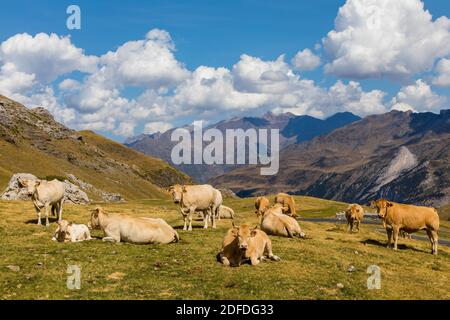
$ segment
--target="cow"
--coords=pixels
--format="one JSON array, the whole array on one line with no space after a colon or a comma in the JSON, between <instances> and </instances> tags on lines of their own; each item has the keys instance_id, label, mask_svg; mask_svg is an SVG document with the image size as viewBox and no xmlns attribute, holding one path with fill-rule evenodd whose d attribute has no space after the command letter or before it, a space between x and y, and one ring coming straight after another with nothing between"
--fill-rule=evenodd
<instances>
[{"instance_id":1,"label":"cow","mask_svg":"<svg viewBox=\"0 0 450 320\"><path fill-rule=\"evenodd\" d=\"M362 218L363 220L364 214L364 209L358 204L351 204L349 206L345 212L345 216L347 220L348 231L351 232L356 228L356 231L359 232L359 228Z\"/></svg>"},{"instance_id":2,"label":"cow","mask_svg":"<svg viewBox=\"0 0 450 320\"><path fill-rule=\"evenodd\" d=\"M268 258L274 261L280 261L281 259L272 253L272 245L271 241L265 232L256 227L252 229L249 225L233 226L234 227L228 230L223 240L222 249L217 256L217 260L225 266L230 266L237 267L248 260L252 266L258 265L262 261Z\"/></svg>"},{"instance_id":3,"label":"cow","mask_svg":"<svg viewBox=\"0 0 450 320\"><path fill-rule=\"evenodd\" d=\"M79 242L84 241L92 239L89 230L87 226L83 224L74 224L66 220L62 220L57 222L58 226L56 230L52 239L53 241L66 242L64 241Z\"/></svg>"},{"instance_id":4,"label":"cow","mask_svg":"<svg viewBox=\"0 0 450 320\"><path fill-rule=\"evenodd\" d=\"M119 214L114 215L106 212L101 208L99 207L91 212L91 220L88 225L90 229L100 229L107 235L101 240L105 241L116 242L126 242L136 244L167 244L177 242L179 241L179 235L167 222L162 219L158 218L132 217L127 215Z\"/></svg>"},{"instance_id":5,"label":"cow","mask_svg":"<svg viewBox=\"0 0 450 320\"><path fill-rule=\"evenodd\" d=\"M297 216L295 206L295 202L293 197L287 194L283 193L280 193L276 195L275 199L275 203L279 203L283 205L283 213L284 213L291 216L291 217L296 218Z\"/></svg>"},{"instance_id":6,"label":"cow","mask_svg":"<svg viewBox=\"0 0 450 320\"><path fill-rule=\"evenodd\" d=\"M218 209L222 203L222 196L219 190L215 189L210 185L174 185L167 190L172 196L174 203L179 204L181 213L182 213L184 220L184 225L183 230L187 230L192 231L192 220L193 216L196 211L203 211L204 228L208 229L208 221L212 218L212 227L216 229L216 224L215 217L216 219Z\"/></svg>"},{"instance_id":7,"label":"cow","mask_svg":"<svg viewBox=\"0 0 450 320\"><path fill-rule=\"evenodd\" d=\"M37 225L42 225L41 220L41 210L45 209L46 222L46 226L49 227L49 220L48 218L50 209L52 211L56 209L58 216L58 221L62 221L62 207L64 200L65 191L65 187L63 183L55 179L56 180L51 181L39 180L19 180L19 184L27 189L28 194L31 196L38 218Z\"/></svg>"},{"instance_id":8,"label":"cow","mask_svg":"<svg viewBox=\"0 0 450 320\"><path fill-rule=\"evenodd\" d=\"M270 202L268 198L261 196L262 197L257 197L255 201L255 214L259 217L261 218L266 210L270 207Z\"/></svg>"},{"instance_id":9,"label":"cow","mask_svg":"<svg viewBox=\"0 0 450 320\"><path fill-rule=\"evenodd\" d=\"M222 205L220 205L218 211L218 217L224 219L234 219L235 214L233 209L232 209L226 206Z\"/></svg>"},{"instance_id":10,"label":"cow","mask_svg":"<svg viewBox=\"0 0 450 320\"><path fill-rule=\"evenodd\" d=\"M440 221L439 220L439 216L435 208L402 204L389 201L384 199L381 199L376 201L372 201L371 204L376 209L379 216L382 220L387 232L388 242L387 247L391 248L391 239L394 238L394 250L397 250L398 237L401 231L405 232L409 234L425 229L432 246L431 254L438 254L438 233Z\"/></svg>"},{"instance_id":11,"label":"cow","mask_svg":"<svg viewBox=\"0 0 450 320\"><path fill-rule=\"evenodd\" d=\"M305 234L302 232L297 220L283 213L283 205L279 203L275 204L264 212L261 222L261 230L265 232L269 235L271 235L294 238L295 237L305 238Z\"/></svg>"}]
</instances>

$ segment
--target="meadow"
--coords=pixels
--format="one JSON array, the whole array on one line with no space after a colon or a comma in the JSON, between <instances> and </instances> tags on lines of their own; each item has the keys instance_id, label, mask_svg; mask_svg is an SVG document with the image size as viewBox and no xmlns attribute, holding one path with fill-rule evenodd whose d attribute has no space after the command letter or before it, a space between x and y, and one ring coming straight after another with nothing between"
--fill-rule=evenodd
<instances>
[{"instance_id":1,"label":"meadow","mask_svg":"<svg viewBox=\"0 0 450 320\"><path fill-rule=\"evenodd\" d=\"M176 228L182 238L179 243L167 245L141 245L105 243L101 241L102 231L93 231L95 240L81 243L57 243L50 240L56 226L53 222L50 228L36 225L36 217L31 202L0 202L0 299L450 299L450 247L440 244L438 257L431 255L429 242L411 239L399 239L399 250L395 252L386 248L386 235L379 225L362 224L360 233L347 233L344 224L307 222L300 220L301 227L308 236L306 240L271 237L275 254L281 257L281 262L267 261L255 267L244 265L238 268L223 267L216 259L224 234L231 225L231 220L220 220L217 229L202 229L201 219L195 220L193 232L182 231L182 218L176 206L168 200L140 200L119 204L99 204L111 213L124 213L137 216L160 217ZM335 213L344 209L347 204L306 197L295 197L301 217L332 217ZM236 210L236 223L255 225L259 222L254 213L253 199L225 199L225 204ZM76 223L88 223L91 211L97 204L85 206L66 205L62 217ZM81 290L71 290L67 288L67 265L78 265L81 269ZM367 290L367 269L371 264L381 267L381 290ZM450 225L449 221L442 221L441 239L448 239Z\"/></svg>"}]
</instances>

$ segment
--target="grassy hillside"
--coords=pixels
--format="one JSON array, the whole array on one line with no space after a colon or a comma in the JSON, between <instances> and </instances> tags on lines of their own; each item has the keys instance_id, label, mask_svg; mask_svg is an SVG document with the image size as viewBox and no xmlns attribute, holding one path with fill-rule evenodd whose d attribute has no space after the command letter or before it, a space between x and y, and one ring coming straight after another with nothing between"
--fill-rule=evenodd
<instances>
[{"instance_id":1,"label":"grassy hillside","mask_svg":"<svg viewBox=\"0 0 450 320\"><path fill-rule=\"evenodd\" d=\"M311 239L306 240L271 237L275 253L281 257L281 262L266 262L254 267L247 265L237 268L225 268L215 260L224 234L231 224L229 220L220 220L217 230L202 230L200 221L196 221L193 233L180 230L182 220L176 206L168 200L142 200L121 204L110 204L105 206L109 212L163 218L178 229L181 239L180 243L162 246L152 245L145 246L104 243L99 240L75 244L67 243L55 243L50 240L54 224L48 229L34 225L35 217L31 203L0 203L0 299L450 299L450 248L441 244L439 256L431 256L429 243L415 240L399 239L399 252L385 249L386 237L379 227L363 224L359 234L346 233L342 224L301 222L302 228ZM297 196L296 200L302 217L331 216L336 209L340 210L345 204ZM226 199L226 204L234 208L237 214L236 223L257 224L252 199ZM67 276L66 271L69 264L79 265L81 269L81 290L67 290L66 285ZM89 209L94 207L66 206L64 217L79 223L86 223L89 218ZM366 286L368 275L366 271L368 266L374 264L381 268L381 290L368 290ZM449 224L445 222L441 238L448 236ZM352 264L356 271L349 273L348 269ZM99 238L102 234L97 231L93 234ZM339 282L344 288L337 288Z\"/></svg>"},{"instance_id":2,"label":"grassy hillside","mask_svg":"<svg viewBox=\"0 0 450 320\"><path fill-rule=\"evenodd\" d=\"M90 197L95 200L101 200L101 192L119 193L127 200L145 198L163 198L167 196L163 189L174 183L187 183L191 181L189 177L170 166L164 161L147 156L101 136L89 131L76 132L65 127L55 121L44 109L31 110L0 95L0 194L4 189L13 173L23 172L30 173L42 178L49 177L60 177L67 178L68 174L73 174L79 179L92 185L98 190L87 190Z\"/></svg>"}]
</instances>

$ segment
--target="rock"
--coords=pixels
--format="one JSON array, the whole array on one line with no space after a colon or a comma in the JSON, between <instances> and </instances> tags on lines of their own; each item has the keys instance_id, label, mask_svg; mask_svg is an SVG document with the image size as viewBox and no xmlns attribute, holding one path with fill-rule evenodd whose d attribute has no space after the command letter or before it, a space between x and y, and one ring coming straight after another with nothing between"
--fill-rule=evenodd
<instances>
[{"instance_id":1,"label":"rock","mask_svg":"<svg viewBox=\"0 0 450 320\"><path fill-rule=\"evenodd\" d=\"M88 198L87 194L78 187L67 180L64 181L65 187L65 194L66 200L64 200L74 204L78 204L85 205L89 203L90 203L89 196Z\"/></svg>"},{"instance_id":2,"label":"rock","mask_svg":"<svg viewBox=\"0 0 450 320\"><path fill-rule=\"evenodd\" d=\"M5 200L12 201L21 200L25 201L31 199L27 192L26 189L21 186L18 181L19 179L30 180L38 180L37 176L27 173L17 173L12 176L5 191L1 194L0 199ZM64 181L65 189L65 195L66 199L65 202L76 204L88 204L90 201L86 193L77 186L67 180Z\"/></svg>"},{"instance_id":3,"label":"rock","mask_svg":"<svg viewBox=\"0 0 450 320\"><path fill-rule=\"evenodd\" d=\"M28 173L17 173L12 176L5 191L1 194L0 198L3 200L13 201L16 200L29 200L30 198L26 189L22 188L18 181L19 179L30 180L34 180L38 179L33 175Z\"/></svg>"},{"instance_id":4,"label":"rock","mask_svg":"<svg viewBox=\"0 0 450 320\"><path fill-rule=\"evenodd\" d=\"M122 195L114 193L101 192L102 197L103 201L108 202L125 202L125 201L122 196Z\"/></svg>"},{"instance_id":5,"label":"rock","mask_svg":"<svg viewBox=\"0 0 450 320\"><path fill-rule=\"evenodd\" d=\"M219 188L218 190L221 192L223 197L226 198L239 198L231 189L225 188Z\"/></svg>"},{"instance_id":6,"label":"rock","mask_svg":"<svg viewBox=\"0 0 450 320\"><path fill-rule=\"evenodd\" d=\"M347 270L350 274L351 273L355 271L357 269L352 265L351 264Z\"/></svg>"},{"instance_id":7,"label":"rock","mask_svg":"<svg viewBox=\"0 0 450 320\"><path fill-rule=\"evenodd\" d=\"M336 286L338 289L343 289L344 287L345 286L341 283L337 283Z\"/></svg>"},{"instance_id":8,"label":"rock","mask_svg":"<svg viewBox=\"0 0 450 320\"><path fill-rule=\"evenodd\" d=\"M14 272L19 272L21 269L19 266L15 265L8 265L7 268Z\"/></svg>"}]
</instances>

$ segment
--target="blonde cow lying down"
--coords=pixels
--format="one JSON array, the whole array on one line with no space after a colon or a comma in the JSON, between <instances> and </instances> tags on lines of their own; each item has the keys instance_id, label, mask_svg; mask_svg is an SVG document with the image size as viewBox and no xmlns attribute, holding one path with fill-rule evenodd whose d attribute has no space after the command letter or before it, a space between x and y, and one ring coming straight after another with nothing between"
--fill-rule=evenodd
<instances>
[{"instance_id":1,"label":"blonde cow lying down","mask_svg":"<svg viewBox=\"0 0 450 320\"><path fill-rule=\"evenodd\" d=\"M272 245L271 241L265 232L256 228L252 228L247 225L240 226L234 226L233 228L229 229L223 241L222 250L217 256L218 261L222 263L226 266L232 266L236 267L249 260L251 265L256 265L268 258L274 261L280 261L279 257L274 255L272 251Z\"/></svg>"},{"instance_id":2,"label":"blonde cow lying down","mask_svg":"<svg viewBox=\"0 0 450 320\"><path fill-rule=\"evenodd\" d=\"M87 226L83 224L74 224L66 220L62 220L57 223L58 226L56 230L52 239L53 241L64 242L70 241L73 242L79 242L88 240L92 240L89 230Z\"/></svg>"},{"instance_id":3,"label":"blonde cow lying down","mask_svg":"<svg viewBox=\"0 0 450 320\"><path fill-rule=\"evenodd\" d=\"M127 242L137 244L165 244L177 242L179 241L179 235L169 224L162 219L158 218L131 217L127 215L117 214L113 215L106 212L101 208L96 208L92 213L89 225L92 229L99 229L103 230L106 236L102 241L123 242Z\"/></svg>"},{"instance_id":4,"label":"blonde cow lying down","mask_svg":"<svg viewBox=\"0 0 450 320\"><path fill-rule=\"evenodd\" d=\"M265 232L270 235L280 236L294 238L292 237L296 237L305 238L305 234L302 232L297 220L283 213L284 208L282 204L277 203L268 209L264 211L261 221L261 229Z\"/></svg>"}]
</instances>

